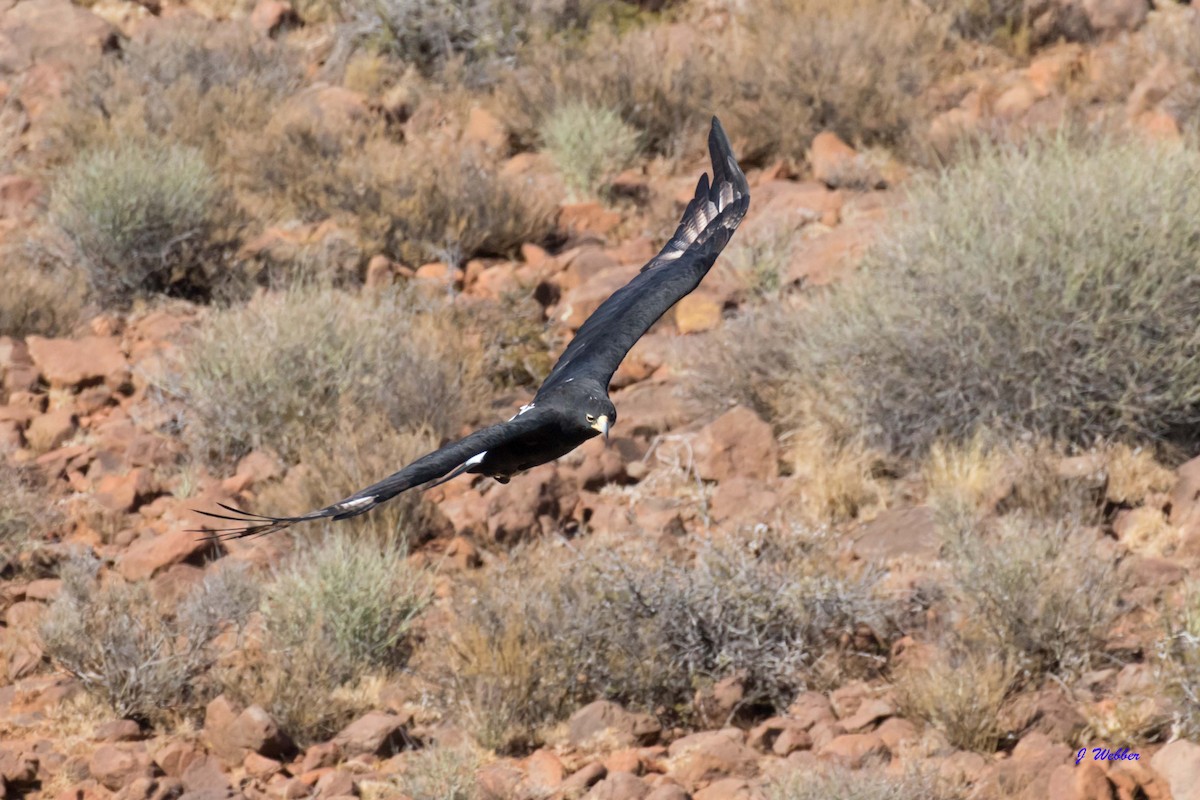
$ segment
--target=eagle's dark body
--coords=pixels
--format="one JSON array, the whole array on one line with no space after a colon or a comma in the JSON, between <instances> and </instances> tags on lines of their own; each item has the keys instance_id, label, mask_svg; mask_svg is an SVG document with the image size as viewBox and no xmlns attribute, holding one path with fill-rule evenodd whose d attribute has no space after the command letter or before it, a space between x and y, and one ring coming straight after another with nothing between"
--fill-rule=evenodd
<instances>
[{"instance_id":1,"label":"eagle's dark body","mask_svg":"<svg viewBox=\"0 0 1200 800\"><path fill-rule=\"evenodd\" d=\"M300 522L324 518L341 519L359 515L408 489L442 482L463 473L484 474L506 483L512 475L561 457L592 437L607 433L616 420L616 411L606 391L613 374L632 346L671 307L700 284L749 208L749 193L746 178L737 164L720 123L714 118L708 141L713 169L712 181L703 175L672 239L629 283L614 293L582 325L530 403L511 419L475 432L417 460L387 478L325 508L294 517L265 517L222 506L235 516L209 513L213 517L239 522L240 527L214 531L218 535L236 537L265 534Z\"/></svg>"}]
</instances>

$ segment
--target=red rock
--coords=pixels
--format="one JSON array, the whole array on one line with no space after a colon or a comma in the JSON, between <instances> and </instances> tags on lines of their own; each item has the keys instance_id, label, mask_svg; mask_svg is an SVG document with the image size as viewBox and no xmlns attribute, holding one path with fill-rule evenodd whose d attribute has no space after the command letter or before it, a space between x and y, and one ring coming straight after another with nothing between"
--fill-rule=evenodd
<instances>
[{"instance_id":1,"label":"red rock","mask_svg":"<svg viewBox=\"0 0 1200 800\"><path fill-rule=\"evenodd\" d=\"M872 520L860 526L852 535L852 551L858 557L865 560L884 560L904 556L914 556L921 559L933 558L938 554L942 542L932 510L925 505L911 508L895 508L882 511Z\"/></svg>"},{"instance_id":2,"label":"red rock","mask_svg":"<svg viewBox=\"0 0 1200 800\"><path fill-rule=\"evenodd\" d=\"M35 3L22 3L7 5L0 17L0 74L21 74L38 64L57 62L82 66L112 47L116 40L116 31L107 23L88 11L66 0L40 0Z\"/></svg>"},{"instance_id":3,"label":"red rock","mask_svg":"<svg viewBox=\"0 0 1200 800\"><path fill-rule=\"evenodd\" d=\"M118 572L129 581L138 581L148 579L161 570L194 557L213 547L213 542L195 531L183 530L172 530L162 534L145 536L137 540L118 558L117 567Z\"/></svg>"},{"instance_id":4,"label":"red rock","mask_svg":"<svg viewBox=\"0 0 1200 800\"><path fill-rule=\"evenodd\" d=\"M508 132L504 125L494 114L479 106L470 108L467 121L463 131L463 142L480 146L484 149L499 153L503 153L508 150Z\"/></svg>"},{"instance_id":5,"label":"red rock","mask_svg":"<svg viewBox=\"0 0 1200 800\"><path fill-rule=\"evenodd\" d=\"M484 766L476 772L476 782L481 796L487 798L509 798L518 796L517 790L521 780L521 773L513 767L504 763L492 763Z\"/></svg>"},{"instance_id":6,"label":"red rock","mask_svg":"<svg viewBox=\"0 0 1200 800\"><path fill-rule=\"evenodd\" d=\"M1150 760L1150 765L1169 785L1173 800L1200 800L1200 745L1183 740L1177 740L1164 746Z\"/></svg>"},{"instance_id":7,"label":"red rock","mask_svg":"<svg viewBox=\"0 0 1200 800\"><path fill-rule=\"evenodd\" d=\"M103 744L94 752L89 763L89 772L100 784L112 791L120 790L137 778L153 776L150 760L143 752L135 752L126 746Z\"/></svg>"},{"instance_id":8,"label":"red rock","mask_svg":"<svg viewBox=\"0 0 1200 800\"><path fill-rule=\"evenodd\" d=\"M710 502L709 515L714 522L730 526L736 523L744 523L755 524L770 519L779 507L780 498L777 492L757 479L738 476L731 476L720 482L713 491Z\"/></svg>"},{"instance_id":9,"label":"red rock","mask_svg":"<svg viewBox=\"0 0 1200 800\"><path fill-rule=\"evenodd\" d=\"M332 740L345 755L350 756L365 754L375 754L379 755L404 749L407 738L404 728L404 718L394 714L373 711L365 714L341 730Z\"/></svg>"},{"instance_id":10,"label":"red rock","mask_svg":"<svg viewBox=\"0 0 1200 800\"><path fill-rule=\"evenodd\" d=\"M500 543L512 543L540 535L543 529L542 517L556 518L560 508L560 499L564 494L555 463L537 467L515 477L503 492L494 492L488 508L488 535L491 540Z\"/></svg>"},{"instance_id":11,"label":"red rock","mask_svg":"<svg viewBox=\"0 0 1200 800\"><path fill-rule=\"evenodd\" d=\"M570 235L579 236L589 234L604 237L611 233L621 221L620 214L604 207L596 202L565 203L559 208L558 227Z\"/></svg>"},{"instance_id":12,"label":"red rock","mask_svg":"<svg viewBox=\"0 0 1200 800\"><path fill-rule=\"evenodd\" d=\"M717 780L694 794L694 800L766 800L766 794L757 785L744 779L736 778L727 778Z\"/></svg>"},{"instance_id":13,"label":"red rock","mask_svg":"<svg viewBox=\"0 0 1200 800\"><path fill-rule=\"evenodd\" d=\"M720 326L723 318L723 312L722 303L717 299L705 293L698 292L684 296L676 305L673 313L676 326L680 334L700 333L712 330Z\"/></svg>"},{"instance_id":14,"label":"red rock","mask_svg":"<svg viewBox=\"0 0 1200 800\"><path fill-rule=\"evenodd\" d=\"M696 473L702 479L720 481L733 476L763 480L778 477L778 447L771 426L750 410L740 406L732 408L704 427L693 439L693 454Z\"/></svg>"},{"instance_id":15,"label":"red rock","mask_svg":"<svg viewBox=\"0 0 1200 800\"><path fill-rule=\"evenodd\" d=\"M882 698L865 699L853 714L844 719L840 720L841 724L846 731L851 733L859 732L878 721L895 713L895 708L891 702Z\"/></svg>"},{"instance_id":16,"label":"red rock","mask_svg":"<svg viewBox=\"0 0 1200 800\"><path fill-rule=\"evenodd\" d=\"M877 170L833 132L823 131L814 137L808 153L808 159L815 179L833 188L844 186L852 187L879 188L886 184Z\"/></svg>"},{"instance_id":17,"label":"red rock","mask_svg":"<svg viewBox=\"0 0 1200 800\"><path fill-rule=\"evenodd\" d=\"M836 761L851 769L858 769L870 760L879 759L887 759L890 755L887 747L882 738L875 733L864 734L843 734L832 739L818 750L818 755L824 759Z\"/></svg>"},{"instance_id":18,"label":"red rock","mask_svg":"<svg viewBox=\"0 0 1200 800\"><path fill-rule=\"evenodd\" d=\"M552 792L562 785L564 778L564 766L556 754L549 750L539 749L530 755L526 761L526 769L527 781L532 787L540 792Z\"/></svg>"},{"instance_id":19,"label":"red rock","mask_svg":"<svg viewBox=\"0 0 1200 800\"><path fill-rule=\"evenodd\" d=\"M650 792L650 788L643 780L629 773L622 772L610 773L607 777L593 785L585 796L585 800L643 800Z\"/></svg>"},{"instance_id":20,"label":"red rock","mask_svg":"<svg viewBox=\"0 0 1200 800\"><path fill-rule=\"evenodd\" d=\"M52 602L61 592L62 583L61 579L51 578L31 580L25 588L25 598L32 600L39 600L45 602Z\"/></svg>"},{"instance_id":21,"label":"red rock","mask_svg":"<svg viewBox=\"0 0 1200 800\"><path fill-rule=\"evenodd\" d=\"M581 797L589 787L606 777L608 771L601 762L591 762L567 777L561 785L560 792L564 798Z\"/></svg>"},{"instance_id":22,"label":"red rock","mask_svg":"<svg viewBox=\"0 0 1200 800\"><path fill-rule=\"evenodd\" d=\"M232 787L229 779L221 768L220 760L214 756L205 756L191 761L186 768L180 778L183 787L188 793L210 792L219 793L218 796L227 796Z\"/></svg>"},{"instance_id":23,"label":"red rock","mask_svg":"<svg viewBox=\"0 0 1200 800\"><path fill-rule=\"evenodd\" d=\"M915 742L920 739L920 735L915 725L907 720L899 717L890 717L881 723L875 732L882 739L889 750L895 755L899 753L902 746L907 743Z\"/></svg>"},{"instance_id":24,"label":"red rock","mask_svg":"<svg viewBox=\"0 0 1200 800\"><path fill-rule=\"evenodd\" d=\"M354 775L345 770L330 769L328 773L324 775L316 782L315 787L318 796L322 798L345 797L352 797L356 795L357 789L357 783Z\"/></svg>"},{"instance_id":25,"label":"red rock","mask_svg":"<svg viewBox=\"0 0 1200 800\"><path fill-rule=\"evenodd\" d=\"M204 759L206 755L203 749L194 743L174 738L153 753L153 761L166 775L176 779L180 778L192 763Z\"/></svg>"},{"instance_id":26,"label":"red rock","mask_svg":"<svg viewBox=\"0 0 1200 800\"><path fill-rule=\"evenodd\" d=\"M260 33L268 35L273 34L287 23L297 18L290 3L279 0L259 0L251 13L249 20L251 26Z\"/></svg>"},{"instance_id":27,"label":"red rock","mask_svg":"<svg viewBox=\"0 0 1200 800\"><path fill-rule=\"evenodd\" d=\"M675 783L662 783L653 789L643 800L692 800L691 795L682 787Z\"/></svg>"},{"instance_id":28,"label":"red rock","mask_svg":"<svg viewBox=\"0 0 1200 800\"><path fill-rule=\"evenodd\" d=\"M822 721L831 722L836 719L830 700L823 694L818 692L809 691L799 694L787 710L787 717L795 721L803 730L807 730L817 723Z\"/></svg>"},{"instance_id":29,"label":"red rock","mask_svg":"<svg viewBox=\"0 0 1200 800\"><path fill-rule=\"evenodd\" d=\"M306 750L301 766L301 772L309 772L324 767L334 766L341 760L341 753L339 748L334 742L326 742L313 745Z\"/></svg>"},{"instance_id":30,"label":"red rock","mask_svg":"<svg viewBox=\"0 0 1200 800\"><path fill-rule=\"evenodd\" d=\"M1092 29L1099 32L1131 31L1140 27L1145 20L1150 8L1150 0L1082 0L1080 4Z\"/></svg>"},{"instance_id":31,"label":"red rock","mask_svg":"<svg viewBox=\"0 0 1200 800\"><path fill-rule=\"evenodd\" d=\"M568 741L574 746L581 749L611 749L651 744L656 741L661 732L661 724L651 715L629 712L613 702L600 700L589 704L575 712L568 721Z\"/></svg>"},{"instance_id":32,"label":"red rock","mask_svg":"<svg viewBox=\"0 0 1200 800\"><path fill-rule=\"evenodd\" d=\"M669 746L669 775L686 787L693 787L725 777L752 777L757 770L757 758L752 750L746 746L744 732L734 728L726 728L721 730L701 732L680 738Z\"/></svg>"},{"instance_id":33,"label":"red rock","mask_svg":"<svg viewBox=\"0 0 1200 800\"><path fill-rule=\"evenodd\" d=\"M247 775L257 780L265 782L282 771L282 762L253 752L249 752L242 763Z\"/></svg>"},{"instance_id":34,"label":"red rock","mask_svg":"<svg viewBox=\"0 0 1200 800\"><path fill-rule=\"evenodd\" d=\"M97 726L93 732L92 737L95 741L106 742L121 742L136 741L142 738L142 732L140 726L132 720L124 719L108 721Z\"/></svg>"},{"instance_id":35,"label":"red rock","mask_svg":"<svg viewBox=\"0 0 1200 800\"><path fill-rule=\"evenodd\" d=\"M39 769L39 761L36 755L29 752L17 745L13 744L0 747L0 782L12 785L30 784L38 779Z\"/></svg>"},{"instance_id":36,"label":"red rock","mask_svg":"<svg viewBox=\"0 0 1200 800\"><path fill-rule=\"evenodd\" d=\"M93 496L98 503L107 510L119 513L129 513L136 509L139 500L156 489L151 471L141 468L136 468L123 475L113 474L105 474L95 483Z\"/></svg>"},{"instance_id":37,"label":"red rock","mask_svg":"<svg viewBox=\"0 0 1200 800\"><path fill-rule=\"evenodd\" d=\"M44 454L62 447L74 434L77 426L76 417L70 409L64 408L50 411L32 419L24 434L27 444L35 453Z\"/></svg>"},{"instance_id":38,"label":"red rock","mask_svg":"<svg viewBox=\"0 0 1200 800\"><path fill-rule=\"evenodd\" d=\"M112 389L118 389L129 382L130 374L129 367L117 337L90 336L79 339L49 339L38 336L30 336L27 340L30 355L41 375L53 388L77 388L86 383L102 382Z\"/></svg>"}]
</instances>

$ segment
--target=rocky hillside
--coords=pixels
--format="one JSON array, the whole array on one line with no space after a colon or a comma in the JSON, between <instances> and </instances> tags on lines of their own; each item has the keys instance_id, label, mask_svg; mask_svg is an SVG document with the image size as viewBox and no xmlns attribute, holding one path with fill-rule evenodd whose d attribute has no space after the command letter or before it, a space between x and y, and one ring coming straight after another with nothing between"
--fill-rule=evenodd
<instances>
[{"instance_id":1,"label":"rocky hillside","mask_svg":"<svg viewBox=\"0 0 1200 800\"><path fill-rule=\"evenodd\" d=\"M616 0L153 1L0 0L0 789L6 797L90 800L610 798L804 800L808 798L1200 798L1200 282L1200 13L1167 0L631 2ZM598 439L507 484L461 478L358 519L248 540L205 537L218 502L266 513L299 513L338 499L456 436L514 413L588 315L659 249L707 165L703 136L712 113L719 114L751 179L752 209L716 269L637 344L612 382L619 420L608 445Z\"/></svg>"}]
</instances>

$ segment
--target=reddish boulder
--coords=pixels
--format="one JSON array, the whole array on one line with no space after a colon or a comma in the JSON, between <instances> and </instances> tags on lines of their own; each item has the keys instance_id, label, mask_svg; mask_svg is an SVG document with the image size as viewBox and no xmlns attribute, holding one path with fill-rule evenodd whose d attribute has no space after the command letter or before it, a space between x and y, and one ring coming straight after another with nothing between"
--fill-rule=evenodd
<instances>
[{"instance_id":1,"label":"reddish boulder","mask_svg":"<svg viewBox=\"0 0 1200 800\"><path fill-rule=\"evenodd\" d=\"M115 390L127 384L130 378L129 365L122 351L117 336L90 336L79 339L50 339L31 335L27 340L30 355L43 378L54 388L78 388L85 384L102 383Z\"/></svg>"},{"instance_id":2,"label":"reddish boulder","mask_svg":"<svg viewBox=\"0 0 1200 800\"><path fill-rule=\"evenodd\" d=\"M739 406L729 410L704 427L693 439L694 466L699 477L705 480L721 481L731 477L738 477L762 480L778 477L778 447L771 426L749 409Z\"/></svg>"},{"instance_id":3,"label":"reddish boulder","mask_svg":"<svg viewBox=\"0 0 1200 800\"><path fill-rule=\"evenodd\" d=\"M117 569L123 577L130 581L140 581L151 577L159 571L194 557L213 547L213 542L190 530L172 530L161 534L143 536L136 541L118 558Z\"/></svg>"},{"instance_id":4,"label":"reddish boulder","mask_svg":"<svg viewBox=\"0 0 1200 800\"><path fill-rule=\"evenodd\" d=\"M112 791L118 791L139 778L153 778L153 769L149 757L142 751L136 751L126 746L111 744L105 744L98 748L93 754L89 762L89 772L100 784Z\"/></svg>"},{"instance_id":5,"label":"reddish boulder","mask_svg":"<svg viewBox=\"0 0 1200 800\"><path fill-rule=\"evenodd\" d=\"M382 755L397 752L405 748L408 738L405 728L405 718L394 714L372 711L360 717L341 730L332 740L343 754L350 756L365 754Z\"/></svg>"},{"instance_id":6,"label":"reddish boulder","mask_svg":"<svg viewBox=\"0 0 1200 800\"><path fill-rule=\"evenodd\" d=\"M1183 740L1177 740L1166 745L1150 759L1150 766L1169 784L1173 800L1200 800L1200 745Z\"/></svg>"},{"instance_id":7,"label":"reddish boulder","mask_svg":"<svg viewBox=\"0 0 1200 800\"><path fill-rule=\"evenodd\" d=\"M651 744L656 741L661 732L661 724L651 715L633 713L612 702L600 700L589 704L575 712L568 721L568 741L574 746L581 749L611 749Z\"/></svg>"},{"instance_id":8,"label":"reddish boulder","mask_svg":"<svg viewBox=\"0 0 1200 800\"><path fill-rule=\"evenodd\" d=\"M757 772L757 755L745 744L746 734L737 728L726 728L715 731L706 731L686 736L673 742L668 749L669 775L685 786L694 788L725 777L751 777Z\"/></svg>"}]
</instances>

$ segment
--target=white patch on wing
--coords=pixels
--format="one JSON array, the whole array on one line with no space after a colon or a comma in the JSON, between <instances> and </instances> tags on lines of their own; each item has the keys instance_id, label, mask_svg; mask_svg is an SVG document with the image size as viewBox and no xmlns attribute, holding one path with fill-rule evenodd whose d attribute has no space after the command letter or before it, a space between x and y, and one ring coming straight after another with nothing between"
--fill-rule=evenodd
<instances>
[{"instance_id":1,"label":"white patch on wing","mask_svg":"<svg viewBox=\"0 0 1200 800\"><path fill-rule=\"evenodd\" d=\"M366 497L350 500L337 504L335 508L347 510L351 510L374 502L376 498L373 496Z\"/></svg>"},{"instance_id":2,"label":"white patch on wing","mask_svg":"<svg viewBox=\"0 0 1200 800\"><path fill-rule=\"evenodd\" d=\"M511 421L521 415L534 408L535 404L531 402L531 403L521 406L517 413L512 417L508 420Z\"/></svg>"},{"instance_id":3,"label":"white patch on wing","mask_svg":"<svg viewBox=\"0 0 1200 800\"><path fill-rule=\"evenodd\" d=\"M487 451L483 451L464 462L462 466L465 467L473 466L482 462L487 454Z\"/></svg>"}]
</instances>

